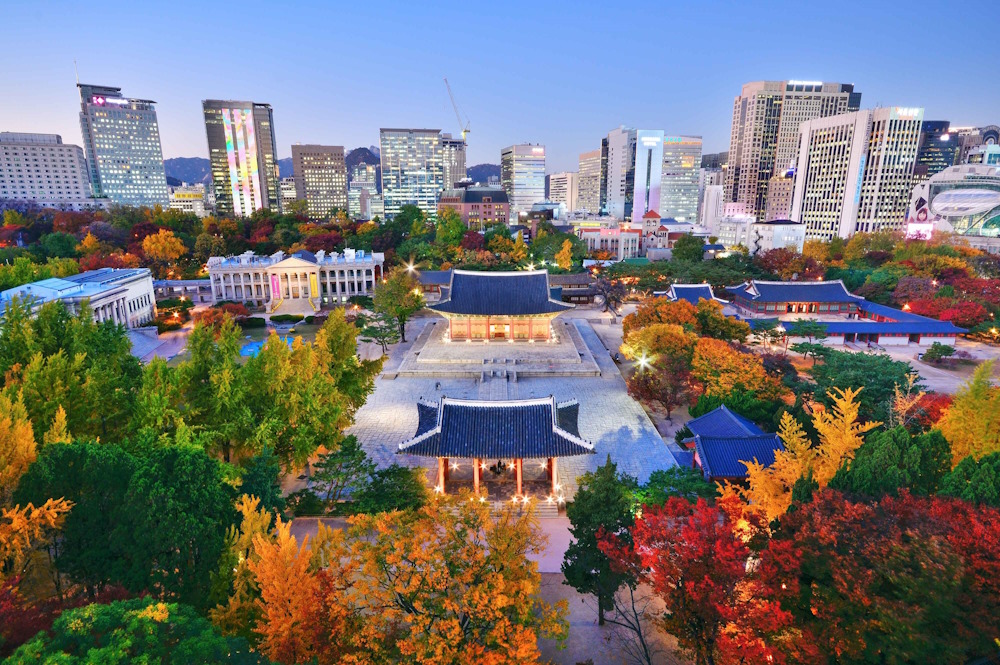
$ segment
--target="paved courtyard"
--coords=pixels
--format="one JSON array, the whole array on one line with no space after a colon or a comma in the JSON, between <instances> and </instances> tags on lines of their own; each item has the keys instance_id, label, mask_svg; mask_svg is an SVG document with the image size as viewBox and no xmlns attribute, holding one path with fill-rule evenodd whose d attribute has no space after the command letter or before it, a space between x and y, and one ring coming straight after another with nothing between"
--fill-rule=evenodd
<instances>
[{"instance_id":1,"label":"paved courtyard","mask_svg":"<svg viewBox=\"0 0 1000 665\"><path fill-rule=\"evenodd\" d=\"M587 320L580 318L568 318L568 323L573 326L599 368L601 375L588 377L548 376L518 377L516 381L498 376L482 381L478 378L418 377L377 378L374 392L357 414L355 424L350 432L356 435L370 457L382 467L394 462L431 469L437 465L435 459L396 455L397 446L414 435L417 425L417 400L438 401L443 396L473 399L520 399L553 395L558 401L579 400L579 430L582 437L594 444L596 454L559 460L560 477L569 495L575 492L575 477L602 465L609 454L621 471L645 481L653 471L675 466L674 458L642 407L627 394L625 382L603 343ZM412 343L393 348L384 373L391 377ZM407 332L408 339L416 340L429 319L416 319Z\"/></svg>"}]
</instances>

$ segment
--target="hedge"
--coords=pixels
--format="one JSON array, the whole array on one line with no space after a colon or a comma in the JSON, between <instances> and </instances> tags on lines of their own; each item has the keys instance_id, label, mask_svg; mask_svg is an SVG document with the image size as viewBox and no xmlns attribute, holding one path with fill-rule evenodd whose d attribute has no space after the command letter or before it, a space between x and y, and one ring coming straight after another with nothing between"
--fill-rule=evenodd
<instances>
[{"instance_id":1,"label":"hedge","mask_svg":"<svg viewBox=\"0 0 1000 665\"><path fill-rule=\"evenodd\" d=\"M266 320L262 318L258 317L250 317L238 322L241 327L245 329L252 328L262 328L266 327Z\"/></svg>"},{"instance_id":2,"label":"hedge","mask_svg":"<svg viewBox=\"0 0 1000 665\"><path fill-rule=\"evenodd\" d=\"M272 323L297 323L303 321L304 317L303 315L291 314L280 314L271 316L270 319Z\"/></svg>"}]
</instances>

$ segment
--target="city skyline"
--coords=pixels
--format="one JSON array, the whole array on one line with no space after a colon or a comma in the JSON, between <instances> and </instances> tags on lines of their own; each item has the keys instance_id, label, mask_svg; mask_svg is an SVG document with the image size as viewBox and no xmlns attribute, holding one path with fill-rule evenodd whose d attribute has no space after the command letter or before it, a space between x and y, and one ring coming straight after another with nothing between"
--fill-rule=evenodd
<instances>
[{"instance_id":1,"label":"city skyline","mask_svg":"<svg viewBox=\"0 0 1000 665\"><path fill-rule=\"evenodd\" d=\"M416 12L407 5L392 8L299 6L299 10L271 17L270 40L279 46L274 57L260 61L254 76L226 79L212 66L210 48L174 48L197 14L202 28L223 20L222 9L177 3L163 10L111 2L98 13L54 12L51 5L11 7L10 24L43 26L61 39L40 39L38 30L16 30L10 37L11 52L19 53L18 66L0 69L0 83L18 103L0 107L0 131L61 134L66 143L81 145L73 62L77 59L81 81L119 87L156 103L164 157L208 157L200 105L202 99L265 99L274 108L278 158L289 158L294 142L356 147L376 145L380 127L438 127L457 136L459 129L442 77L449 76L461 113L471 121L467 164L498 163L502 147L527 142L547 145L547 172L576 171L579 154L600 148L600 138L619 125L661 127L670 134L703 135L705 154L728 150L732 101L747 81L797 79L847 81L866 93L861 107L910 106L926 108L925 118L963 126L995 124L1000 92L978 82L988 80L991 60L981 47L974 58L959 50L904 49L885 37L903 17L893 7L849 2L830 17L772 4L769 8L734 6L665 9L642 2L629 9L597 7L576 14L551 6L518 4L489 17L490 31L450 29L481 20L456 4ZM630 49L580 49L580 45L613 37L607 26L657 23L669 22L674 51L692 56L648 71L649 78L627 75L634 61ZM724 48L749 28L770 32L751 52ZM95 50L97 29L115 31L115 59ZM560 29L545 31L546 49L527 48L536 35L531 26L554 25ZM407 34L433 34L439 28L450 38L414 45ZM817 24L830 34L851 34L852 41L816 39ZM331 43L352 46L345 58L328 50ZM330 55L330 65L316 69L317 53ZM136 25L156 26L156 30L135 30ZM640 93L643 104L627 104ZM931 4L915 3L909 13Z\"/></svg>"}]
</instances>

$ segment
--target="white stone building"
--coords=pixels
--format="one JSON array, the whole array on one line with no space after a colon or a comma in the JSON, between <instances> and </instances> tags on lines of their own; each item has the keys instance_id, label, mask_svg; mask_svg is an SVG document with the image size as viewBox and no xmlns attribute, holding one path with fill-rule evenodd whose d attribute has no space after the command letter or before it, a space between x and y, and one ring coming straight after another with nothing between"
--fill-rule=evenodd
<instances>
[{"instance_id":1,"label":"white stone building","mask_svg":"<svg viewBox=\"0 0 1000 665\"><path fill-rule=\"evenodd\" d=\"M342 254L336 253L298 251L289 256L280 251L268 256L259 256L249 251L237 256L208 258L207 267L211 283L213 302L227 301L246 302L265 307L268 313L309 313L318 311L325 305L331 306L345 302L352 296L372 296L377 282L382 276L384 254L345 249Z\"/></svg>"}]
</instances>

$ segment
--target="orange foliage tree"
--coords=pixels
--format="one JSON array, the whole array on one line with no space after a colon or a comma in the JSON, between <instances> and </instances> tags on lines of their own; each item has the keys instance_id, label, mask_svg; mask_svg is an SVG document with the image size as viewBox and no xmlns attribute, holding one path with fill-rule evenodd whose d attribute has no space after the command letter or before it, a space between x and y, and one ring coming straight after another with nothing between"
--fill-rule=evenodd
<instances>
[{"instance_id":1,"label":"orange foliage tree","mask_svg":"<svg viewBox=\"0 0 1000 665\"><path fill-rule=\"evenodd\" d=\"M760 358L755 355L741 352L726 341L703 337L697 340L692 357L692 374L697 381L701 383L704 393L710 396L726 397L736 390L756 393L761 399L773 399L782 393L779 383L767 374Z\"/></svg>"}]
</instances>

